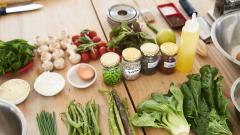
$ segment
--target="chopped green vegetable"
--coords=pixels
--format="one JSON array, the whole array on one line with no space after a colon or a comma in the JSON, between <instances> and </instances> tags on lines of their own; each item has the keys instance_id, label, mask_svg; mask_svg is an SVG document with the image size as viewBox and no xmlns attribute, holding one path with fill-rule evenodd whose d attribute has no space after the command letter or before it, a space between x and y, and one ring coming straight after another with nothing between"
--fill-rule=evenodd
<instances>
[{"instance_id":1,"label":"chopped green vegetable","mask_svg":"<svg viewBox=\"0 0 240 135\"><path fill-rule=\"evenodd\" d=\"M84 106L81 106L81 105L77 103L74 100L70 102L67 112L63 113L62 118L62 119L65 123L67 125L68 131L68 135L100 135L100 129L98 123L99 107L100 106L95 103L96 102L90 101Z\"/></svg>"},{"instance_id":2,"label":"chopped green vegetable","mask_svg":"<svg viewBox=\"0 0 240 135\"><path fill-rule=\"evenodd\" d=\"M0 40L0 76L4 75L6 72L10 72L17 73L19 69L20 69L31 61L33 60L34 54L33 55L33 50L35 47L31 45L26 41L22 39L15 39L10 41L4 42Z\"/></svg>"},{"instance_id":3,"label":"chopped green vegetable","mask_svg":"<svg viewBox=\"0 0 240 135\"><path fill-rule=\"evenodd\" d=\"M55 117L55 113L53 112L52 114L48 112L44 111L41 111L38 115L37 113L37 118L36 116L37 122L39 129L41 135L57 135L57 130Z\"/></svg>"},{"instance_id":4,"label":"chopped green vegetable","mask_svg":"<svg viewBox=\"0 0 240 135\"><path fill-rule=\"evenodd\" d=\"M119 66L109 69L105 69L103 73L103 77L104 81L107 85L114 85L118 84L121 80L122 76L121 70Z\"/></svg>"},{"instance_id":5,"label":"chopped green vegetable","mask_svg":"<svg viewBox=\"0 0 240 135\"><path fill-rule=\"evenodd\" d=\"M196 74L188 75L188 81L182 84L181 89L184 96L184 112L185 116L193 129L196 133L198 135L230 135L232 134L228 126L229 118L227 110L227 106L228 102L224 97L221 90L221 82L223 78L222 76L217 77L218 69L209 65L204 65L200 70L200 74Z\"/></svg>"},{"instance_id":6,"label":"chopped green vegetable","mask_svg":"<svg viewBox=\"0 0 240 135\"><path fill-rule=\"evenodd\" d=\"M150 36L143 32L139 32L141 31L139 27L140 27L138 23L139 22L134 22L130 24L126 22L124 22L119 26L117 26L113 28L110 34L111 39L107 44L108 47L115 48L120 51L124 50L126 48L131 47L140 48L140 47L143 43L150 42L155 43L155 41L154 39L149 37Z\"/></svg>"},{"instance_id":7,"label":"chopped green vegetable","mask_svg":"<svg viewBox=\"0 0 240 135\"><path fill-rule=\"evenodd\" d=\"M167 95L163 95L158 93L154 93L151 95L151 99L145 101L139 104L137 108L137 113L132 120L133 125L143 127L166 128L171 134L176 135L188 135L190 131L190 127L187 121L184 116L183 109L183 95L179 88L177 87L173 84L172 85L171 83L169 92Z\"/></svg>"}]
</instances>

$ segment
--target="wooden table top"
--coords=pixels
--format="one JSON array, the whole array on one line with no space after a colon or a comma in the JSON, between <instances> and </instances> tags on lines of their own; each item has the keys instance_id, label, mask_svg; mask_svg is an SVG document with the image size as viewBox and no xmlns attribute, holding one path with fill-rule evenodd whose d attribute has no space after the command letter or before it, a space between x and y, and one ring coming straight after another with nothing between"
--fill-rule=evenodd
<instances>
[{"instance_id":1,"label":"wooden table top","mask_svg":"<svg viewBox=\"0 0 240 135\"><path fill-rule=\"evenodd\" d=\"M38 34L42 37L47 37L49 34L55 36L60 34L60 31L65 30L72 35L79 33L83 29L87 28L98 31L97 32L103 40L109 40L108 37L111 28L107 22L107 10L111 5L119 3L125 3L140 8L149 8L153 14L156 21L153 25L159 29L169 27L156 8L157 5L169 2L175 2L177 6L182 12L186 16L178 3L178 0L44 0L39 2L44 5L44 8L40 10L31 12L13 14L0 17L0 40L10 40L16 38L22 38L34 43L35 38ZM98 77L96 83L87 89L76 89L67 83L65 89L59 94L53 97L44 97L40 95L33 90L33 83L35 79L39 74L38 67L40 63L37 57L34 66L24 74L14 78L21 78L26 80L32 85L32 90L27 100L19 105L18 106L23 112L27 121L29 135L38 135L39 133L35 118L37 113L44 109L51 112L54 111L58 114L65 111L70 100L75 99L80 103L84 103L94 98L101 107L100 114L100 127L103 135L109 135L107 101L98 91L98 89L113 89L105 85L102 80L102 70L99 61L90 62L97 70ZM147 99L152 92L159 92L166 93L170 82L173 82L179 84L185 80L186 73L184 74L177 72L172 75L164 75L158 72L151 76L147 76L141 75L141 77L135 81L125 81L114 87L117 90L121 97L126 97L128 100L130 110L132 117L138 103L145 99ZM214 46L211 44L207 46L209 56L204 58L197 56L194 65L193 72L197 72L202 65L209 64L218 67L221 73L224 77L223 88L223 92L226 98L230 99L230 89L231 85L240 75L240 71L238 67L230 62L220 54ZM199 15L207 17L206 12L213 6L214 0L191 0L195 8L199 11ZM166 131L162 129L144 128L137 128L137 135L169 135ZM228 107L232 116L231 120L234 128L234 134L240 134L240 128L234 111L232 102L231 101ZM60 115L57 116L58 135L66 135L67 130L60 118ZM54 71L61 73L66 79L66 72L71 65L69 62L64 70ZM0 78L0 84L5 81L11 78ZM149 34L154 35L151 31L146 30ZM140 21L144 21L143 20L140 16Z\"/></svg>"}]
</instances>

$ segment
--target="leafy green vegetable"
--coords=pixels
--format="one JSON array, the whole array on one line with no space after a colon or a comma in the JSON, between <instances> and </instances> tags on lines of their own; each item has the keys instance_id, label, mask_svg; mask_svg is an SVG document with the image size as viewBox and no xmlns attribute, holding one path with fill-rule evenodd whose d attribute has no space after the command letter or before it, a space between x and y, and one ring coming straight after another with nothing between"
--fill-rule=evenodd
<instances>
[{"instance_id":1,"label":"leafy green vegetable","mask_svg":"<svg viewBox=\"0 0 240 135\"><path fill-rule=\"evenodd\" d=\"M146 127L163 128L167 129L171 134L176 135L184 134L188 135L190 131L190 126L189 126L187 121L184 116L183 109L183 95L179 88L177 87L173 84L171 84L170 87L169 92L167 95L163 95L158 93L154 93L151 95L151 99L145 101L139 104L137 108L137 113L132 120L133 125L142 127Z\"/></svg>"},{"instance_id":2,"label":"leafy green vegetable","mask_svg":"<svg viewBox=\"0 0 240 135\"><path fill-rule=\"evenodd\" d=\"M198 135L230 135L232 134L228 126L229 119L228 115L227 108L228 101L224 97L221 90L221 82L224 78L221 76L217 77L218 69L209 65L204 65L200 70L200 74L196 74L188 75L188 81L181 85L181 90L184 96L184 114L193 129L196 133Z\"/></svg>"},{"instance_id":3,"label":"leafy green vegetable","mask_svg":"<svg viewBox=\"0 0 240 135\"><path fill-rule=\"evenodd\" d=\"M10 41L4 42L0 40L0 76L4 75L7 72L11 72L15 73L20 69L31 61L32 61L34 56L33 51L33 50L35 47L29 44L28 43L27 41L20 39L15 39Z\"/></svg>"},{"instance_id":4,"label":"leafy green vegetable","mask_svg":"<svg viewBox=\"0 0 240 135\"><path fill-rule=\"evenodd\" d=\"M131 47L140 48L140 47L143 43L150 42L155 43L154 39L149 37L150 36L145 33L141 32L140 29L139 24L136 22L134 22L130 24L126 22L124 22L119 26L117 26L113 28L110 34L111 39L107 44L108 48L109 47L115 48L121 51L126 48Z\"/></svg>"}]
</instances>

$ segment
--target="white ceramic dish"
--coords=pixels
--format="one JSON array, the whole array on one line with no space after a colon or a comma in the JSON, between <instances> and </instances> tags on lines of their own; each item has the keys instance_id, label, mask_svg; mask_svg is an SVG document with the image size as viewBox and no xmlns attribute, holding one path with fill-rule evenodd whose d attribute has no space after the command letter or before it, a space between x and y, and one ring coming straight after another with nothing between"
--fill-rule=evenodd
<instances>
[{"instance_id":1,"label":"white ceramic dish","mask_svg":"<svg viewBox=\"0 0 240 135\"><path fill-rule=\"evenodd\" d=\"M60 74L53 72L45 72L40 75L39 76L35 81L34 86L35 91L36 91L40 94L44 96L52 96L56 95L62 91L64 89L65 85L65 81L64 77ZM47 86L48 88L44 87Z\"/></svg>"},{"instance_id":2,"label":"white ceramic dish","mask_svg":"<svg viewBox=\"0 0 240 135\"><path fill-rule=\"evenodd\" d=\"M0 98L2 98L7 101L16 105L22 103L24 101L25 101L29 94L31 89L30 86L30 85L27 81L20 79L12 79L10 80L9 80L5 82L0 86L0 90L2 89L6 89L8 90L8 94L6 95L10 95L17 94L19 95L15 95L15 99L11 98L7 98L6 96L5 98L0 96ZM19 83L21 83L25 86L21 86L24 88L24 93L19 93L19 91L17 91L16 87L19 87ZM15 93L12 93L13 92ZM3 94L4 96L4 93Z\"/></svg>"},{"instance_id":3,"label":"white ceramic dish","mask_svg":"<svg viewBox=\"0 0 240 135\"><path fill-rule=\"evenodd\" d=\"M97 73L95 68L89 64L83 63L79 64L73 66L68 70L67 75L67 79L69 83L73 86L77 88L86 88L90 86L95 82L97 77ZM92 80L88 81L83 80L78 76L77 71L77 69L81 66L87 66L91 68L91 70L92 68L94 72L94 76Z\"/></svg>"}]
</instances>

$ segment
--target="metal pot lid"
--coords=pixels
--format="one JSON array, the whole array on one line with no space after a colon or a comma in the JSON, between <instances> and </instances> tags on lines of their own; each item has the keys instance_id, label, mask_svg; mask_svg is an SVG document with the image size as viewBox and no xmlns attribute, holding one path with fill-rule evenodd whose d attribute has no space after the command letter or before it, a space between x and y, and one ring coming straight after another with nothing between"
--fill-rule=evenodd
<instances>
[{"instance_id":1,"label":"metal pot lid","mask_svg":"<svg viewBox=\"0 0 240 135\"><path fill-rule=\"evenodd\" d=\"M108 18L112 20L114 22L121 22L126 21L133 20L139 17L139 11L135 8L131 6L124 4L119 4L111 6L108 10Z\"/></svg>"}]
</instances>

